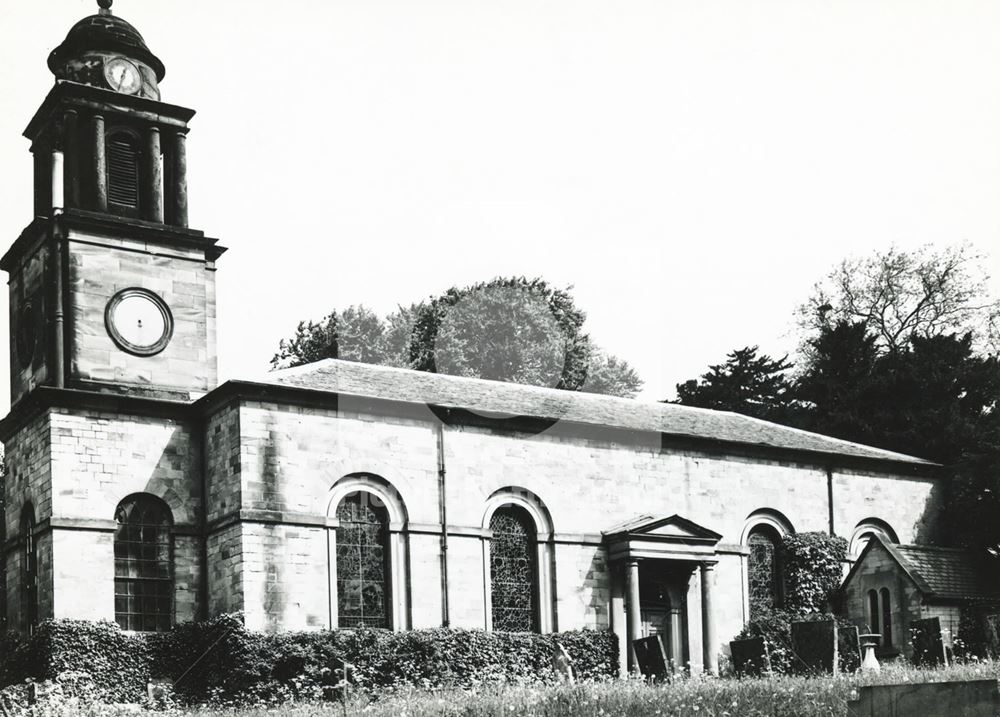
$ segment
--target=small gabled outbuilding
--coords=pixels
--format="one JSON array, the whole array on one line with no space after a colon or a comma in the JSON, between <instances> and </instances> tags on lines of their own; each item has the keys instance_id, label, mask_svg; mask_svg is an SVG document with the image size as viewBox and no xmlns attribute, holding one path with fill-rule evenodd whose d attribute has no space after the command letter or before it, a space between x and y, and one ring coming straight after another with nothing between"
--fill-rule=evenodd
<instances>
[{"instance_id":1,"label":"small gabled outbuilding","mask_svg":"<svg viewBox=\"0 0 1000 717\"><path fill-rule=\"evenodd\" d=\"M938 617L946 641L957 637L963 609L976 606L1000 608L1000 562L986 553L971 550L920 545L896 545L878 535L873 535L844 580L842 590L847 617L865 623L871 631L882 635L882 644L878 650L880 657L911 656L910 629L914 620Z\"/></svg>"}]
</instances>

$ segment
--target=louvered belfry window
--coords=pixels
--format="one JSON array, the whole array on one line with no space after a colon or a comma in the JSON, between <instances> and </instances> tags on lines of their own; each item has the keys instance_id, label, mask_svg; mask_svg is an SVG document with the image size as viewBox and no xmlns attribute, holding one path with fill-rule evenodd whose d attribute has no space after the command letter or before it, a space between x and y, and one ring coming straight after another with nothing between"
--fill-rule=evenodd
<instances>
[{"instance_id":1,"label":"louvered belfry window","mask_svg":"<svg viewBox=\"0 0 1000 717\"><path fill-rule=\"evenodd\" d=\"M126 132L114 132L107 137L107 149L108 199L110 204L123 208L135 210L139 208L140 189L139 185L140 171L140 158L137 138Z\"/></svg>"},{"instance_id":2,"label":"louvered belfry window","mask_svg":"<svg viewBox=\"0 0 1000 717\"><path fill-rule=\"evenodd\" d=\"M336 567L338 614L338 625L342 628L391 628L388 575L389 567L389 523L387 511L371 493L359 492L348 496L337 507L336 514L339 524L336 533Z\"/></svg>"},{"instance_id":3,"label":"louvered belfry window","mask_svg":"<svg viewBox=\"0 0 1000 717\"><path fill-rule=\"evenodd\" d=\"M141 494L126 499L119 505L115 515L117 525L114 542L115 566L115 617L120 627L126 630L143 631L165 631L171 628L173 607L173 562L171 532L172 519L168 507L153 495Z\"/></svg>"},{"instance_id":4,"label":"louvered belfry window","mask_svg":"<svg viewBox=\"0 0 1000 717\"><path fill-rule=\"evenodd\" d=\"M490 521L490 529L493 535L490 544L491 592L492 629L499 631L526 632L537 631L537 569L535 555L537 542L533 521L525 510L512 506L507 506L496 510Z\"/></svg>"}]
</instances>

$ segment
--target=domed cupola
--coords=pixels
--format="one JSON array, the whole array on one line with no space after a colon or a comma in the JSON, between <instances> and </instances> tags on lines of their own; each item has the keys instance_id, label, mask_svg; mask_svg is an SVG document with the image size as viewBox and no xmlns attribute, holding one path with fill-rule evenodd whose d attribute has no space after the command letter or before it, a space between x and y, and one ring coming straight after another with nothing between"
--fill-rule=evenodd
<instances>
[{"instance_id":1,"label":"domed cupola","mask_svg":"<svg viewBox=\"0 0 1000 717\"><path fill-rule=\"evenodd\" d=\"M162 62L150 51L140 33L128 22L111 14L112 0L98 0L100 9L98 14L83 19L72 28L63 43L49 54L48 66L58 79L109 89L120 93L155 99L160 99L158 84L164 78L165 68Z\"/></svg>"}]
</instances>

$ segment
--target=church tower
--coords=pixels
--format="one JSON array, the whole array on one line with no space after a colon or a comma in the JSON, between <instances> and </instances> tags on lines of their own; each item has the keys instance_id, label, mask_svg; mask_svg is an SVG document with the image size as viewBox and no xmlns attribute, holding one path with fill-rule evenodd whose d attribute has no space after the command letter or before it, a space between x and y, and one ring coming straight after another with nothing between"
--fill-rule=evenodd
<instances>
[{"instance_id":1,"label":"church tower","mask_svg":"<svg viewBox=\"0 0 1000 717\"><path fill-rule=\"evenodd\" d=\"M194 111L161 100L165 68L133 25L112 13L112 0L98 0L99 12L78 22L47 60L56 82L24 131L34 158L34 217L0 261L9 278L10 318L11 412L0 424L7 465L4 550L8 628L25 631L49 617L116 620L127 629L161 629L175 621L198 618L204 561L201 439L191 403L215 387L217 377L215 339L215 262L225 249L188 224L186 137ZM169 562L144 562L130 554L129 529L156 539Z\"/></svg>"},{"instance_id":2,"label":"church tower","mask_svg":"<svg viewBox=\"0 0 1000 717\"><path fill-rule=\"evenodd\" d=\"M136 28L111 13L111 0L100 0L100 12L77 23L47 60L57 82L25 130L34 159L34 218L0 262L0 267L10 274L12 404L16 405L39 385L185 400L204 394L216 384L214 267L223 248L188 225L186 137L194 111L161 101L159 85L165 74L164 65L148 48Z\"/></svg>"}]
</instances>

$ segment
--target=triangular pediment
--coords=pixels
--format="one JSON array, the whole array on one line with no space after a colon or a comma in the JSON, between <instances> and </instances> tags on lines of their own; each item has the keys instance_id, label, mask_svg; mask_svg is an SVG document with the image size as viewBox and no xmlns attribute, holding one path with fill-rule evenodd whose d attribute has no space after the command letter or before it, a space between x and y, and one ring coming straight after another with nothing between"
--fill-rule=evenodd
<instances>
[{"instance_id":1,"label":"triangular pediment","mask_svg":"<svg viewBox=\"0 0 1000 717\"><path fill-rule=\"evenodd\" d=\"M676 540L680 542L690 541L715 543L721 539L721 535L677 514L667 517L658 517L650 515L641 516L613 527L603 533L608 537L626 536L637 538L641 537Z\"/></svg>"}]
</instances>

